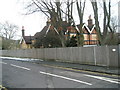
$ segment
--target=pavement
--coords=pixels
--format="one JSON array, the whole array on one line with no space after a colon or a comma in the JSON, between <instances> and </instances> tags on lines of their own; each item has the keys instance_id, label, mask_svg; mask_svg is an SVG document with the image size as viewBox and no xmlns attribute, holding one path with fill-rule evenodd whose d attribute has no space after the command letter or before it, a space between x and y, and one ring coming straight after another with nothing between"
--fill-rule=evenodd
<instances>
[{"instance_id":1,"label":"pavement","mask_svg":"<svg viewBox=\"0 0 120 90\"><path fill-rule=\"evenodd\" d=\"M69 63L63 62L49 61L40 61L42 60L38 61L40 60L34 60L36 61L32 61L32 62L40 64L45 64L56 67L70 68L72 69L81 70L89 71L101 73L115 75L120 75L120 68L114 68L102 66L86 65L82 64Z\"/></svg>"},{"instance_id":2,"label":"pavement","mask_svg":"<svg viewBox=\"0 0 120 90\"><path fill-rule=\"evenodd\" d=\"M95 65L97 66L94 65L80 64L65 62L61 62L49 60L36 59L28 58L22 58L8 57L0 57L3 59L8 59L21 61L25 61L29 62L27 61L35 63L40 64L48 65L52 67L66 68L66 69L70 70L74 69L74 71L77 70L75 71L80 70L81 70L93 72L105 74L115 75L120 76L120 68L114 68L116 67L112 68L114 67L99 66Z\"/></svg>"},{"instance_id":3,"label":"pavement","mask_svg":"<svg viewBox=\"0 0 120 90\"><path fill-rule=\"evenodd\" d=\"M65 62L61 62L49 60L36 59L28 58L22 58L8 57L0 57L3 59L8 59L22 61L33 62L34 63L48 65L51 67L64 68L68 69L69 70L73 70L73 68L75 72L75 70L78 71L76 70L81 70L93 72L105 74L116 75L120 76L120 68L114 68L116 67L112 68L114 67L99 66L92 65L80 64Z\"/></svg>"}]
</instances>

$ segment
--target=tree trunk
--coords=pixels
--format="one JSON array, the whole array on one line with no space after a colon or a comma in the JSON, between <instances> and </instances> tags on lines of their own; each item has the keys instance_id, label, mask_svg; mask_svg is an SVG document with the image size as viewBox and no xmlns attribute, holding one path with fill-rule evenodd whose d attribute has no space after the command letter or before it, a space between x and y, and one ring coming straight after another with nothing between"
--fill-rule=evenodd
<instances>
[{"instance_id":1,"label":"tree trunk","mask_svg":"<svg viewBox=\"0 0 120 90\"><path fill-rule=\"evenodd\" d=\"M93 2L91 1L92 6L93 8L95 21L96 29L98 37L99 43L101 46L102 40L102 35L100 29L98 17L98 10L97 1L96 0Z\"/></svg>"},{"instance_id":2,"label":"tree trunk","mask_svg":"<svg viewBox=\"0 0 120 90\"><path fill-rule=\"evenodd\" d=\"M79 18L80 26L79 27L79 31L77 35L77 45L79 46L83 46L84 42L84 38L82 29L83 23L83 17L85 5L85 1L87 0L84 0L83 5L82 7L82 2L80 1L81 2L77 2L80 0L77 0L76 4Z\"/></svg>"}]
</instances>

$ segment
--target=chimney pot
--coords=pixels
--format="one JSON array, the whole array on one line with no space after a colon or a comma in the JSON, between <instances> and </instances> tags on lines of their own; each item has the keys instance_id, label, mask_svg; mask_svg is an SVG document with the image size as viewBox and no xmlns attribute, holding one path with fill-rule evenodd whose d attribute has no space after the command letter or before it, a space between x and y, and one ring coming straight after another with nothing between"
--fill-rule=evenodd
<instances>
[{"instance_id":1,"label":"chimney pot","mask_svg":"<svg viewBox=\"0 0 120 90\"><path fill-rule=\"evenodd\" d=\"M88 26L92 26L93 24L93 22L91 18L91 16L90 14L88 21Z\"/></svg>"},{"instance_id":2,"label":"chimney pot","mask_svg":"<svg viewBox=\"0 0 120 90\"><path fill-rule=\"evenodd\" d=\"M25 35L25 31L24 33L25 29L24 31L24 26L22 26L22 37L26 36Z\"/></svg>"},{"instance_id":3,"label":"chimney pot","mask_svg":"<svg viewBox=\"0 0 120 90\"><path fill-rule=\"evenodd\" d=\"M24 26L22 26L22 30L24 30Z\"/></svg>"}]
</instances>

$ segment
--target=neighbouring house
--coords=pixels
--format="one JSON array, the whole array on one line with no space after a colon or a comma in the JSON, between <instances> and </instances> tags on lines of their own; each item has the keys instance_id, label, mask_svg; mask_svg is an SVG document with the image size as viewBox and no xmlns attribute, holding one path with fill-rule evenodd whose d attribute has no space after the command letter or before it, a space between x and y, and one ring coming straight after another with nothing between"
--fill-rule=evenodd
<instances>
[{"instance_id":1,"label":"neighbouring house","mask_svg":"<svg viewBox=\"0 0 120 90\"><path fill-rule=\"evenodd\" d=\"M83 32L84 40L84 45L98 45L99 43L97 32L94 24L93 23L93 19L92 21L91 16L90 14L88 21L88 25L84 24L82 28Z\"/></svg>"},{"instance_id":2,"label":"neighbouring house","mask_svg":"<svg viewBox=\"0 0 120 90\"><path fill-rule=\"evenodd\" d=\"M76 27L70 26L68 26L66 32L66 36L69 36L71 39L72 36L76 36L77 32L78 31L74 28Z\"/></svg>"},{"instance_id":3,"label":"neighbouring house","mask_svg":"<svg viewBox=\"0 0 120 90\"><path fill-rule=\"evenodd\" d=\"M47 47L45 48L52 47L58 47L62 44L60 44L60 39L58 33L59 35L59 31L54 27L53 26L51 23L52 22L48 20L46 23L46 27L45 25L44 27L41 31L36 33L34 36L35 42L34 46L38 48L40 48Z\"/></svg>"},{"instance_id":4,"label":"neighbouring house","mask_svg":"<svg viewBox=\"0 0 120 90\"><path fill-rule=\"evenodd\" d=\"M20 48L23 49L30 49L35 47L33 47L34 41L34 36L25 36L25 33L24 26L22 26L22 39L20 41Z\"/></svg>"},{"instance_id":5,"label":"neighbouring house","mask_svg":"<svg viewBox=\"0 0 120 90\"><path fill-rule=\"evenodd\" d=\"M88 26L87 24L83 24L82 28L83 32L84 40L84 46L98 45L99 43L97 32L94 24L93 23L93 19L92 21L91 16L90 14L88 21ZM77 31L75 27L71 26L69 26L68 28L67 26L66 37L69 36L70 36L70 39L72 36L76 36L77 35ZM79 29L79 25L77 25L78 30Z\"/></svg>"},{"instance_id":6,"label":"neighbouring house","mask_svg":"<svg viewBox=\"0 0 120 90\"><path fill-rule=\"evenodd\" d=\"M44 26L44 28L39 32L38 32L33 36L25 36L25 31L23 26L22 29L22 38L20 42L20 45L22 49L28 49L32 48L36 47L34 48L50 47L52 46L53 47L59 47L61 46L59 34L61 31L62 30L63 30L63 34L64 34L67 41L69 39L76 36L78 31L77 32L76 27L72 26L68 26L70 25L66 22L68 21L63 21L62 23L62 27L61 27L57 29L51 24L51 20L49 20L46 22L46 26ZM84 46L89 45L89 46L94 45L98 45L99 43L99 42L96 29L94 24L93 23L93 19L92 21L91 16L89 16L88 23L89 24L83 24L82 28L83 32L84 40ZM79 25L77 25L78 30L79 29Z\"/></svg>"}]
</instances>

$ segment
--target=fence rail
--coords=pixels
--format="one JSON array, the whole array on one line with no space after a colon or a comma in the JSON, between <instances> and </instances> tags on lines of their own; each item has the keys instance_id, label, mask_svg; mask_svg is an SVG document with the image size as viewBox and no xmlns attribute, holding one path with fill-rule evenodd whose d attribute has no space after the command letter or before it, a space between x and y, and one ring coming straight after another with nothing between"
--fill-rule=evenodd
<instances>
[{"instance_id":1,"label":"fence rail","mask_svg":"<svg viewBox=\"0 0 120 90\"><path fill-rule=\"evenodd\" d=\"M120 63L119 65L120 59L120 45L116 46L102 46L86 47L77 47L61 48L51 48L35 49L18 50L2 50L1 56L7 56L20 57L35 58L47 60L53 60L63 62L78 63L82 64L95 65L111 67L119 67Z\"/></svg>"}]
</instances>

